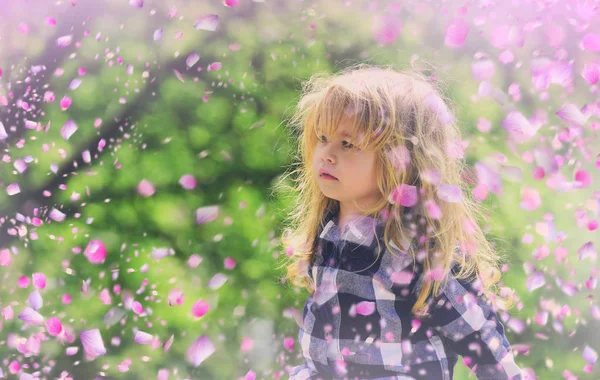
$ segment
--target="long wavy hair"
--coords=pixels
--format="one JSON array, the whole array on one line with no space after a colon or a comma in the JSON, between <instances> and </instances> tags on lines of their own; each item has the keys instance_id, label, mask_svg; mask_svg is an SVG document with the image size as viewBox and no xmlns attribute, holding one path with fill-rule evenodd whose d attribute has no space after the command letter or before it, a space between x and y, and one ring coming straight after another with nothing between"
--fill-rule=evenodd
<instances>
[{"instance_id":1,"label":"long wavy hair","mask_svg":"<svg viewBox=\"0 0 600 380\"><path fill-rule=\"evenodd\" d=\"M376 171L377 184L382 196L378 204L362 211L364 216L388 215L383 232L383 240L389 252L395 252L388 244L405 248L405 252L421 263L424 276L417 300L411 311L416 315L424 315L430 295L438 296L455 265L459 264L460 270L454 274L457 279L480 278L482 292L499 308L508 309L512 304L512 297L504 297L497 293L496 284L501 276L499 266L503 259L488 240L479 224L485 221L486 210L481 203L472 198L467 184L473 183L473 177L460 152L460 132L448 99L443 94L441 81L412 67L401 71L389 67L360 63L334 74L316 73L303 83L301 96L293 115L287 121L294 137L298 141L295 161L274 184L275 191L292 196L293 209L287 214L281 239L284 250L282 266L286 266L286 273L282 280L284 284L289 280L297 287L305 288L312 294L315 290L314 280L307 273L315 254L317 237L322 228L327 210L339 209L339 201L325 197L319 187L311 166L319 133L334 134L341 119L348 116L354 125L351 141L361 149L375 151L377 156ZM411 207L403 206L393 194L397 194L404 185L416 186L419 201ZM442 196L449 188L458 193L459 201Z\"/></svg>"}]
</instances>

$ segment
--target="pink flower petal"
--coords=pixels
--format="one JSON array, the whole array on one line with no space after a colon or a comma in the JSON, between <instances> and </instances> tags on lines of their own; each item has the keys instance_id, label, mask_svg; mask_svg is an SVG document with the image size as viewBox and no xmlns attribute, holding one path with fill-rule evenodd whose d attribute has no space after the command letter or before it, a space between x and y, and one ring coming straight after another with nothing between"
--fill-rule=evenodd
<instances>
[{"instance_id":1,"label":"pink flower petal","mask_svg":"<svg viewBox=\"0 0 600 380\"><path fill-rule=\"evenodd\" d=\"M55 317L51 317L45 322L46 328L48 332L51 336L57 336L61 333L63 329L62 324L59 318Z\"/></svg>"},{"instance_id":2,"label":"pink flower petal","mask_svg":"<svg viewBox=\"0 0 600 380\"><path fill-rule=\"evenodd\" d=\"M184 296L182 291L178 289L173 289L169 291L168 298L168 305L170 306L174 306L175 304L180 305L182 304L184 300Z\"/></svg>"},{"instance_id":3,"label":"pink flower petal","mask_svg":"<svg viewBox=\"0 0 600 380\"><path fill-rule=\"evenodd\" d=\"M110 305L112 303L111 298L111 296L109 290L106 288L105 288L100 292L99 297L100 301L104 304L106 305Z\"/></svg>"},{"instance_id":4,"label":"pink flower petal","mask_svg":"<svg viewBox=\"0 0 600 380\"><path fill-rule=\"evenodd\" d=\"M157 41L162 40L163 32L163 28L158 28L160 29L155 30L153 36L154 41Z\"/></svg>"},{"instance_id":5,"label":"pink flower petal","mask_svg":"<svg viewBox=\"0 0 600 380\"><path fill-rule=\"evenodd\" d=\"M76 124L73 120L69 119L65 123L61 129L61 135L65 140L69 140L70 137L78 130L78 126Z\"/></svg>"},{"instance_id":6,"label":"pink flower petal","mask_svg":"<svg viewBox=\"0 0 600 380\"><path fill-rule=\"evenodd\" d=\"M575 188L584 188L589 187L592 181L592 177L587 171L583 169L580 169L576 171L575 176L575 181L576 181L574 185Z\"/></svg>"},{"instance_id":7,"label":"pink flower petal","mask_svg":"<svg viewBox=\"0 0 600 380\"><path fill-rule=\"evenodd\" d=\"M191 175L189 174L185 174L187 175L184 175L180 178L179 183L184 189L189 190L193 189L196 187L197 183L196 179Z\"/></svg>"},{"instance_id":8,"label":"pink flower petal","mask_svg":"<svg viewBox=\"0 0 600 380\"><path fill-rule=\"evenodd\" d=\"M188 360L192 363L194 367L198 366L205 360L215 352L215 347L207 336L203 335L196 340L191 346L188 350L187 355Z\"/></svg>"},{"instance_id":9,"label":"pink flower petal","mask_svg":"<svg viewBox=\"0 0 600 380\"><path fill-rule=\"evenodd\" d=\"M584 50L588 50L594 52L600 52L600 34L589 33L585 35L583 39L582 44Z\"/></svg>"},{"instance_id":10,"label":"pink flower petal","mask_svg":"<svg viewBox=\"0 0 600 380\"><path fill-rule=\"evenodd\" d=\"M582 75L587 82L591 85L597 84L600 78L600 65L595 63L591 63L593 64L585 64L584 67Z\"/></svg>"},{"instance_id":11,"label":"pink flower petal","mask_svg":"<svg viewBox=\"0 0 600 380\"><path fill-rule=\"evenodd\" d=\"M564 104L556 113L556 115L570 126L574 126L579 127L583 126L586 122L589 116L587 117L583 114L579 108L573 104Z\"/></svg>"},{"instance_id":12,"label":"pink flower petal","mask_svg":"<svg viewBox=\"0 0 600 380\"><path fill-rule=\"evenodd\" d=\"M464 19L460 18L455 18L447 28L444 42L446 46L453 47L459 47L463 46L465 40L468 34L470 28L468 23Z\"/></svg>"},{"instance_id":13,"label":"pink flower petal","mask_svg":"<svg viewBox=\"0 0 600 380\"><path fill-rule=\"evenodd\" d=\"M143 312L143 308L140 302L136 301L135 300L132 304L132 309L136 314L141 315Z\"/></svg>"},{"instance_id":14,"label":"pink flower petal","mask_svg":"<svg viewBox=\"0 0 600 380\"><path fill-rule=\"evenodd\" d=\"M59 37L56 42L58 47L60 48L64 48L69 46L72 42L72 35L67 35L65 36Z\"/></svg>"},{"instance_id":15,"label":"pink flower petal","mask_svg":"<svg viewBox=\"0 0 600 380\"><path fill-rule=\"evenodd\" d=\"M587 345L586 345L582 354L583 359L587 362L591 364L595 364L598 358L598 355L596 351L592 348Z\"/></svg>"},{"instance_id":16,"label":"pink flower petal","mask_svg":"<svg viewBox=\"0 0 600 380\"><path fill-rule=\"evenodd\" d=\"M398 16L394 15L382 15L374 18L372 30L372 34L374 39L378 44L385 45L390 45L396 42L402 30L402 21Z\"/></svg>"},{"instance_id":17,"label":"pink flower petal","mask_svg":"<svg viewBox=\"0 0 600 380\"><path fill-rule=\"evenodd\" d=\"M446 202L450 202L457 203L462 202L462 192L461 188L457 185L447 184L438 184L437 189L437 193L439 198Z\"/></svg>"},{"instance_id":18,"label":"pink flower petal","mask_svg":"<svg viewBox=\"0 0 600 380\"><path fill-rule=\"evenodd\" d=\"M99 329L95 328L96 329L85 330L80 333L80 337L85 353L88 357L92 359L98 356L106 354L106 351Z\"/></svg>"},{"instance_id":19,"label":"pink flower petal","mask_svg":"<svg viewBox=\"0 0 600 380\"><path fill-rule=\"evenodd\" d=\"M50 213L49 214L50 219L55 220L53 221L61 222L65 220L66 215L60 211L56 209L52 209Z\"/></svg>"},{"instance_id":20,"label":"pink flower petal","mask_svg":"<svg viewBox=\"0 0 600 380\"><path fill-rule=\"evenodd\" d=\"M192 67L199 61L200 57L197 53L193 52L186 58L186 64L187 68L191 68Z\"/></svg>"},{"instance_id":21,"label":"pink flower petal","mask_svg":"<svg viewBox=\"0 0 600 380\"><path fill-rule=\"evenodd\" d=\"M38 290L37 289L30 293L30 294L28 298L29 303L33 309L37 311L38 310L43 306L43 300Z\"/></svg>"},{"instance_id":22,"label":"pink flower petal","mask_svg":"<svg viewBox=\"0 0 600 380\"><path fill-rule=\"evenodd\" d=\"M540 272L536 271L526 279L526 287L529 292L531 292L545 285L546 283L545 278L542 272Z\"/></svg>"},{"instance_id":23,"label":"pink flower petal","mask_svg":"<svg viewBox=\"0 0 600 380\"><path fill-rule=\"evenodd\" d=\"M367 301L361 301L356 305L355 310L356 314L364 315L367 316L373 314L375 311L375 302Z\"/></svg>"},{"instance_id":24,"label":"pink flower petal","mask_svg":"<svg viewBox=\"0 0 600 380\"><path fill-rule=\"evenodd\" d=\"M239 5L239 0L224 0L223 3L225 6L230 7L235 7Z\"/></svg>"},{"instance_id":25,"label":"pink flower petal","mask_svg":"<svg viewBox=\"0 0 600 380\"><path fill-rule=\"evenodd\" d=\"M219 213L219 206L206 206L204 207L198 208L196 211L196 222L197 224L201 224L213 221L214 220L218 217Z\"/></svg>"},{"instance_id":26,"label":"pink flower petal","mask_svg":"<svg viewBox=\"0 0 600 380\"><path fill-rule=\"evenodd\" d=\"M95 240L91 240L86 247L84 251L84 256L88 258L89 262L93 264L103 264L107 256L107 252L106 248L104 244L101 240Z\"/></svg>"},{"instance_id":27,"label":"pink flower petal","mask_svg":"<svg viewBox=\"0 0 600 380\"><path fill-rule=\"evenodd\" d=\"M12 183L6 187L7 194L10 196L15 195L21 192L20 188L18 183Z\"/></svg>"},{"instance_id":28,"label":"pink flower petal","mask_svg":"<svg viewBox=\"0 0 600 380\"><path fill-rule=\"evenodd\" d=\"M11 306L9 305L2 309L2 315L5 320L12 320L14 317L14 312Z\"/></svg>"},{"instance_id":29,"label":"pink flower petal","mask_svg":"<svg viewBox=\"0 0 600 380\"><path fill-rule=\"evenodd\" d=\"M394 168L399 172L405 171L410 164L410 153L408 149L403 145L398 145L388 151L386 155Z\"/></svg>"},{"instance_id":30,"label":"pink flower petal","mask_svg":"<svg viewBox=\"0 0 600 380\"><path fill-rule=\"evenodd\" d=\"M192 307L192 315L196 318L200 318L204 316L209 310L210 306L206 301L202 300L198 300Z\"/></svg>"},{"instance_id":31,"label":"pink flower petal","mask_svg":"<svg viewBox=\"0 0 600 380\"><path fill-rule=\"evenodd\" d=\"M424 202L424 206L426 210L428 215L433 219L439 220L442 216L442 212L440 207L438 206L436 202L429 200Z\"/></svg>"},{"instance_id":32,"label":"pink flower petal","mask_svg":"<svg viewBox=\"0 0 600 380\"><path fill-rule=\"evenodd\" d=\"M19 314L18 318L24 322L29 325L37 325L35 326L41 325L45 322L42 316L37 312L30 307L26 307L21 314Z\"/></svg>"},{"instance_id":33,"label":"pink flower petal","mask_svg":"<svg viewBox=\"0 0 600 380\"><path fill-rule=\"evenodd\" d=\"M597 256L597 253L594 248L593 241L592 243L591 241L586 243L579 248L577 252L578 253L578 257L580 261L585 259L590 258L594 260Z\"/></svg>"},{"instance_id":34,"label":"pink flower petal","mask_svg":"<svg viewBox=\"0 0 600 380\"><path fill-rule=\"evenodd\" d=\"M521 189L521 193L522 201L520 204L521 208L525 210L531 211L537 209L541 204L541 198L538 191L534 189L525 187Z\"/></svg>"},{"instance_id":35,"label":"pink flower petal","mask_svg":"<svg viewBox=\"0 0 600 380\"><path fill-rule=\"evenodd\" d=\"M46 286L46 278L44 274L42 273L33 273L32 276L32 281L34 286L38 289L44 289Z\"/></svg>"},{"instance_id":36,"label":"pink flower petal","mask_svg":"<svg viewBox=\"0 0 600 380\"><path fill-rule=\"evenodd\" d=\"M417 188L414 186L402 184L395 189L394 189L388 198L388 201L391 203L399 204L405 207L411 207L418 203L418 199Z\"/></svg>"},{"instance_id":37,"label":"pink flower petal","mask_svg":"<svg viewBox=\"0 0 600 380\"><path fill-rule=\"evenodd\" d=\"M474 61L471 66L473 77L478 81L483 81L492 79L495 73L495 65L493 61L489 59L483 59L478 61Z\"/></svg>"},{"instance_id":38,"label":"pink flower petal","mask_svg":"<svg viewBox=\"0 0 600 380\"><path fill-rule=\"evenodd\" d=\"M210 279L208 283L208 287L213 290L219 289L223 284L227 281L228 277L221 273L217 273Z\"/></svg>"},{"instance_id":39,"label":"pink flower petal","mask_svg":"<svg viewBox=\"0 0 600 380\"><path fill-rule=\"evenodd\" d=\"M527 119L519 112L513 111L502 121L501 125L518 144L523 143L531 139L537 133L537 129L533 127Z\"/></svg>"},{"instance_id":40,"label":"pink flower petal","mask_svg":"<svg viewBox=\"0 0 600 380\"><path fill-rule=\"evenodd\" d=\"M139 194L145 197L148 197L153 195L155 191L155 189L152 183L145 179L139 183L137 188Z\"/></svg>"},{"instance_id":41,"label":"pink flower petal","mask_svg":"<svg viewBox=\"0 0 600 380\"><path fill-rule=\"evenodd\" d=\"M7 249L1 249L0 252L0 266L6 266L4 267L11 265L11 254L9 250Z\"/></svg>"},{"instance_id":42,"label":"pink flower petal","mask_svg":"<svg viewBox=\"0 0 600 380\"><path fill-rule=\"evenodd\" d=\"M141 8L143 7L144 3L144 1L142 0L130 0L129 3L132 7Z\"/></svg>"},{"instance_id":43,"label":"pink flower petal","mask_svg":"<svg viewBox=\"0 0 600 380\"><path fill-rule=\"evenodd\" d=\"M414 277L414 273L410 271L397 271L399 272L395 272L390 276L390 280L395 284L400 285L409 285Z\"/></svg>"},{"instance_id":44,"label":"pink flower petal","mask_svg":"<svg viewBox=\"0 0 600 380\"><path fill-rule=\"evenodd\" d=\"M151 344L153 339L153 337L151 334L141 331L138 330L135 334L134 341L135 343L140 344Z\"/></svg>"},{"instance_id":45,"label":"pink flower petal","mask_svg":"<svg viewBox=\"0 0 600 380\"><path fill-rule=\"evenodd\" d=\"M231 270L235 268L236 264L236 260L230 257L226 257L224 261L224 265L225 269Z\"/></svg>"},{"instance_id":46,"label":"pink flower petal","mask_svg":"<svg viewBox=\"0 0 600 380\"><path fill-rule=\"evenodd\" d=\"M163 352L167 352L170 348L174 340L174 335L170 335L172 336L163 344Z\"/></svg>"},{"instance_id":47,"label":"pink flower petal","mask_svg":"<svg viewBox=\"0 0 600 380\"><path fill-rule=\"evenodd\" d=\"M197 20L194 26L196 30L197 29L200 29L210 31L215 31L218 25L219 20L219 16L216 14L204 14L206 15L201 15Z\"/></svg>"}]
</instances>

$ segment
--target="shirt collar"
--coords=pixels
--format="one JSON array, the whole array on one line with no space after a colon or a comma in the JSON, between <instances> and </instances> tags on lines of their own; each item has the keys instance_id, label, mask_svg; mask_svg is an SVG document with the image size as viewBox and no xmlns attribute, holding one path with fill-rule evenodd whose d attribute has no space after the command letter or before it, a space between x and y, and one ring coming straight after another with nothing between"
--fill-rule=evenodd
<instances>
[{"instance_id":1,"label":"shirt collar","mask_svg":"<svg viewBox=\"0 0 600 380\"><path fill-rule=\"evenodd\" d=\"M347 223L343 231L340 231L338 224L338 213L330 210L326 214L324 221L324 227L319 237L325 240L334 242L342 240L370 246L376 234L380 236L387 220L381 213L377 217L365 216L357 217Z\"/></svg>"}]
</instances>

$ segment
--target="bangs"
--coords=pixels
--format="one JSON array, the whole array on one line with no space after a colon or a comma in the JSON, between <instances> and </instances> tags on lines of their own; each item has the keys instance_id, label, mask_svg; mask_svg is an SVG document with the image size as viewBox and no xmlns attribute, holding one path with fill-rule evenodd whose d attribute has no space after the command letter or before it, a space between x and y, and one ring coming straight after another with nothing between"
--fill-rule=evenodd
<instances>
[{"instance_id":1,"label":"bangs","mask_svg":"<svg viewBox=\"0 0 600 380\"><path fill-rule=\"evenodd\" d=\"M312 127L312 134L317 138L323 134L330 136L336 135L340 123L346 119L350 125L349 136L350 142L363 150L374 150L379 148L383 145L385 137L382 132L386 129L390 129L380 122L384 118L378 117L383 113L374 111L379 107L374 107L373 102L340 86L333 85L328 89L316 100L313 109L313 113L312 122L308 125Z\"/></svg>"}]
</instances>

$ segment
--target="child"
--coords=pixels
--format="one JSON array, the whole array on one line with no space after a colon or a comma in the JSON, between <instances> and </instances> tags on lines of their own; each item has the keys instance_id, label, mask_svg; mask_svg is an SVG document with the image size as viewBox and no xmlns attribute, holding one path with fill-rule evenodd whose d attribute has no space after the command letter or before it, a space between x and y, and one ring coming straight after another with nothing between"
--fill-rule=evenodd
<instances>
[{"instance_id":1,"label":"child","mask_svg":"<svg viewBox=\"0 0 600 380\"><path fill-rule=\"evenodd\" d=\"M459 354L479 379L521 379L520 368L516 365L502 325L490 300L507 308L506 301L491 293L491 286L499 280L498 257L476 221L483 216L479 204L470 198L461 173L462 160L460 133L450 112L431 81L416 71L397 72L391 69L359 65L332 77L317 74L307 82L297 111L291 121L298 128L300 164L295 208L290 217L294 233L287 229L281 237L288 257L286 278L311 293L304 306L298 337L304 363L290 370L290 379L451 379Z\"/></svg>"}]
</instances>

